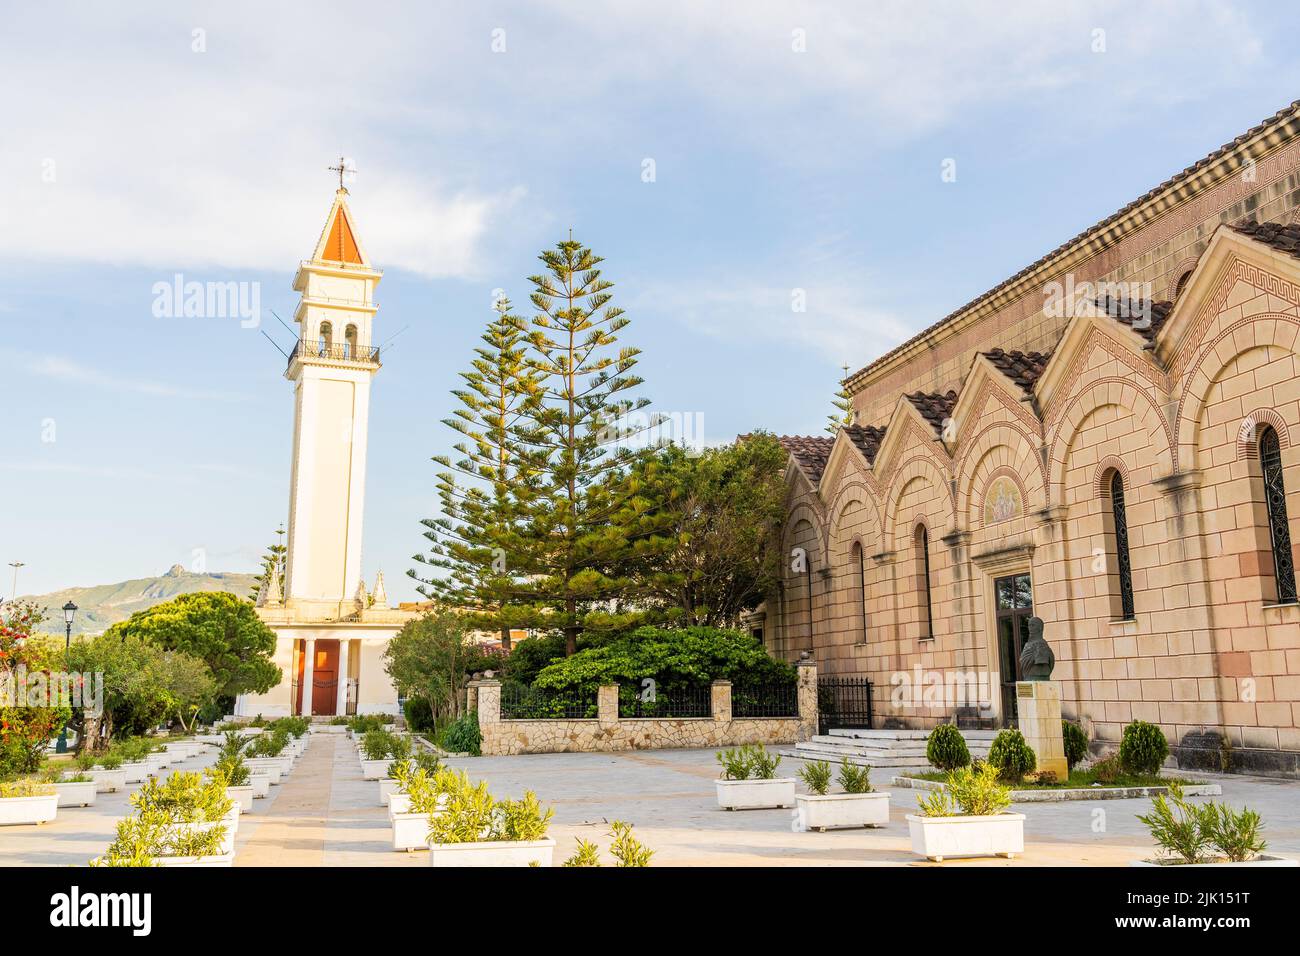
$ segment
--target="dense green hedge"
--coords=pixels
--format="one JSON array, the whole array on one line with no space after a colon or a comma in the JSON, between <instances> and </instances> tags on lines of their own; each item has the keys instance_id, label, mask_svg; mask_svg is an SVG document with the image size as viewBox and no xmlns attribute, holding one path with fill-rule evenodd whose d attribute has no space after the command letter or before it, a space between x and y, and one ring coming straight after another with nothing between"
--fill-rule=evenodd
<instances>
[{"instance_id":1,"label":"dense green hedge","mask_svg":"<svg viewBox=\"0 0 1300 956\"><path fill-rule=\"evenodd\" d=\"M795 682L795 668L770 656L760 641L745 632L703 627L668 629L646 626L625 635L578 651L571 657L553 660L539 670L533 685L584 700L600 685L613 683L642 689L646 680L654 680L656 692L669 693L676 689L704 685L721 678L737 683L782 684ZM515 655L526 648L531 641L522 642Z\"/></svg>"}]
</instances>

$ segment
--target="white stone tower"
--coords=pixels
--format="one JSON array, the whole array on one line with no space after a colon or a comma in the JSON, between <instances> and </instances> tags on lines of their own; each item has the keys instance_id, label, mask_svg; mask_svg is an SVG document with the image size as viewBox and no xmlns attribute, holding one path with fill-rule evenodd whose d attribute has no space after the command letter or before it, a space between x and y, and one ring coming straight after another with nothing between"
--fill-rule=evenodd
<instances>
[{"instance_id":1,"label":"white stone tower","mask_svg":"<svg viewBox=\"0 0 1300 956\"><path fill-rule=\"evenodd\" d=\"M295 409L289 517L289 535L284 600L301 618L338 619L353 611L362 575L361 560L370 384L380 366L378 350L373 344L374 290L383 273L373 268L357 236L345 189L340 186L311 259L300 263L293 285L303 296L295 314L300 337L284 374L294 383Z\"/></svg>"}]
</instances>

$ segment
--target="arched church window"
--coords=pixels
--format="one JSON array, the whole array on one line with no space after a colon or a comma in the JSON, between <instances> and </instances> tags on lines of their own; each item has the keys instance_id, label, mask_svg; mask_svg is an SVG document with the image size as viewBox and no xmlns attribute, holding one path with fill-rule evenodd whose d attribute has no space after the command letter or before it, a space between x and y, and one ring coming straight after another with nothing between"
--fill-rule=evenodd
<instances>
[{"instance_id":1,"label":"arched church window","mask_svg":"<svg viewBox=\"0 0 1300 956\"><path fill-rule=\"evenodd\" d=\"M1272 426L1265 426L1259 432L1258 445L1262 470L1273 560L1273 569L1278 603L1293 603L1297 601L1296 577L1290 539L1284 480L1279 435Z\"/></svg>"},{"instance_id":2,"label":"arched church window","mask_svg":"<svg viewBox=\"0 0 1300 956\"><path fill-rule=\"evenodd\" d=\"M1175 286L1175 297L1181 294L1192 274L1192 270L1189 269L1180 276Z\"/></svg>"},{"instance_id":3,"label":"arched church window","mask_svg":"<svg viewBox=\"0 0 1300 956\"><path fill-rule=\"evenodd\" d=\"M328 322L322 322L320 326L318 341L318 354L322 356L326 355L329 351L332 345L332 325Z\"/></svg>"},{"instance_id":4,"label":"arched church window","mask_svg":"<svg viewBox=\"0 0 1300 956\"><path fill-rule=\"evenodd\" d=\"M928 531L924 524L919 524L916 529L914 539L916 554L916 578L919 591L920 629L919 639L928 640L933 638L932 619L931 577L928 538Z\"/></svg>"},{"instance_id":5,"label":"arched church window","mask_svg":"<svg viewBox=\"0 0 1300 956\"><path fill-rule=\"evenodd\" d=\"M1126 501L1123 477L1116 468L1111 474L1109 485L1111 520L1110 534L1117 579L1115 585L1117 590L1119 619L1132 620L1135 615L1126 508Z\"/></svg>"},{"instance_id":6,"label":"arched church window","mask_svg":"<svg viewBox=\"0 0 1300 956\"><path fill-rule=\"evenodd\" d=\"M850 570L854 591L853 605L856 615L856 627L858 631L857 643L866 643L868 638L868 620L866 596L866 576L863 550L861 542L854 541L851 551L851 566Z\"/></svg>"}]
</instances>

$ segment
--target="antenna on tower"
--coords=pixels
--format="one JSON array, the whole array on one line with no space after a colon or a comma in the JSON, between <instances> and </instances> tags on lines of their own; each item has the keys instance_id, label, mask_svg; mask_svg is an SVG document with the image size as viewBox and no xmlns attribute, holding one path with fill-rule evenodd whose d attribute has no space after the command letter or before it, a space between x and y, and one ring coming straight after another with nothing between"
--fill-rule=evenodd
<instances>
[{"instance_id":1,"label":"antenna on tower","mask_svg":"<svg viewBox=\"0 0 1300 956\"><path fill-rule=\"evenodd\" d=\"M264 337L277 349L287 361L289 357L287 353L263 330L259 330Z\"/></svg>"}]
</instances>

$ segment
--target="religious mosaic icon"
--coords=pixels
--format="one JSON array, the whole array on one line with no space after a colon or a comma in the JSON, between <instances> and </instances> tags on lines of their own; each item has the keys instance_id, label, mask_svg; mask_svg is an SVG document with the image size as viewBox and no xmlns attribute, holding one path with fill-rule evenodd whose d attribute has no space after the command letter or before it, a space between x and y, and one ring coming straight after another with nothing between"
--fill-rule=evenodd
<instances>
[{"instance_id":1,"label":"religious mosaic icon","mask_svg":"<svg viewBox=\"0 0 1300 956\"><path fill-rule=\"evenodd\" d=\"M1021 502L1019 490L1011 479L1005 476L1000 476L991 483L985 497L984 520L985 525L993 524L1008 520L1021 514Z\"/></svg>"}]
</instances>

